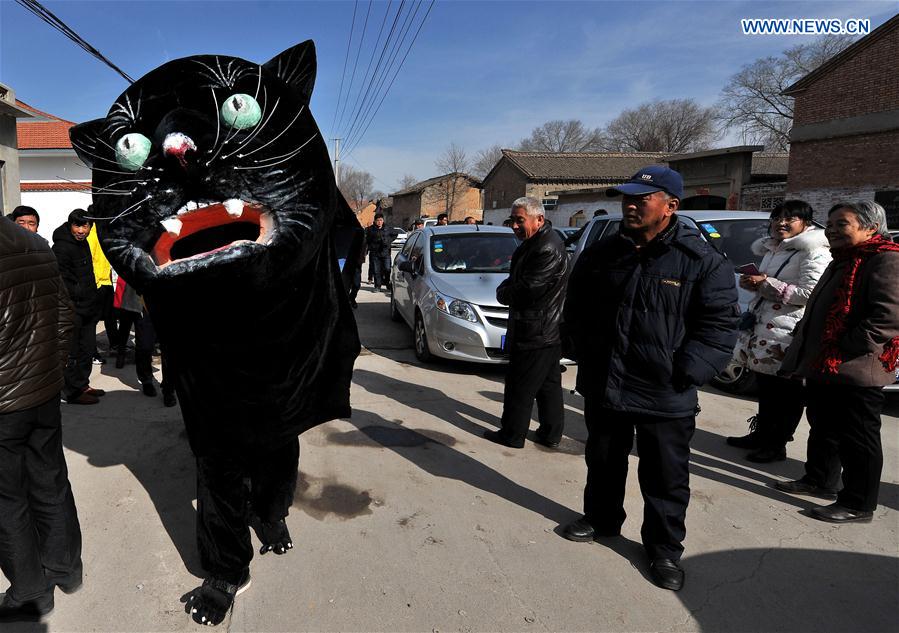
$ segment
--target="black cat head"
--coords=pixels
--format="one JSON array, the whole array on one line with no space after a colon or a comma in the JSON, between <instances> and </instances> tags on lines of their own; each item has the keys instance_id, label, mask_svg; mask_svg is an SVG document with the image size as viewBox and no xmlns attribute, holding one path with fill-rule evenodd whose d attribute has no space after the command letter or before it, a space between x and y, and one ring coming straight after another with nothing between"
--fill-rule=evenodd
<instances>
[{"instance_id":1,"label":"black cat head","mask_svg":"<svg viewBox=\"0 0 899 633\"><path fill-rule=\"evenodd\" d=\"M273 272L300 268L311 260L331 225L337 204L343 204L337 193L326 147L309 109L316 68L314 44L307 40L261 65L235 57L198 55L169 62L141 77L116 100L106 117L78 125L70 130L73 147L83 161L93 169L93 207L101 243L112 265L141 292L160 284L189 281L237 269L265 278Z\"/></svg>"}]
</instances>

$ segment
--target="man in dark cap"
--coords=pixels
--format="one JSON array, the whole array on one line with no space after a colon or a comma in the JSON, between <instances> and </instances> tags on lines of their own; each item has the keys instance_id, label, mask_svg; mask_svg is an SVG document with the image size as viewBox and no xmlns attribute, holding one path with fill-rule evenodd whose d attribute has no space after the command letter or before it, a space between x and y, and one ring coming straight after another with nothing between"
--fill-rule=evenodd
<instances>
[{"instance_id":1,"label":"man in dark cap","mask_svg":"<svg viewBox=\"0 0 899 633\"><path fill-rule=\"evenodd\" d=\"M585 455L588 470L584 498L584 516L563 528L563 536L574 541L591 541L597 536L617 536L625 519L624 500L629 455L636 434L639 459L638 476L644 501L644 518L641 533L655 584L677 592L683 585L685 575L679 565L689 496L689 444L695 429L697 389L725 368L735 346L739 312L733 267L692 228L678 221L676 213L684 193L680 173L657 164L639 170L628 182L609 190L609 195L622 195L622 220L619 232L592 245L579 258L570 279L564 318L579 365L576 388L584 397L588 438Z\"/></svg>"}]
</instances>

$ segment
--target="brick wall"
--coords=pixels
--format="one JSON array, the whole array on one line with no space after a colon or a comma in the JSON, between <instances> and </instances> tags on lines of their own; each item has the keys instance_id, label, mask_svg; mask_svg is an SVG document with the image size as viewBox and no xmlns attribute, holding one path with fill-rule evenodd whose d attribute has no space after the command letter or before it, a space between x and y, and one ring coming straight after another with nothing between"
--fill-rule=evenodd
<instances>
[{"instance_id":1,"label":"brick wall","mask_svg":"<svg viewBox=\"0 0 899 633\"><path fill-rule=\"evenodd\" d=\"M831 187L857 187L870 184L882 189L899 182L899 130L883 133L795 143L791 146L788 186L789 191Z\"/></svg>"},{"instance_id":2,"label":"brick wall","mask_svg":"<svg viewBox=\"0 0 899 633\"><path fill-rule=\"evenodd\" d=\"M516 198L526 195L528 183L526 177L506 159L501 161L499 166L489 179L483 182L483 207L485 211L497 209L508 209Z\"/></svg>"},{"instance_id":3,"label":"brick wall","mask_svg":"<svg viewBox=\"0 0 899 633\"><path fill-rule=\"evenodd\" d=\"M803 92L797 94L794 109L794 125L800 125L885 111L899 109L899 73L896 68L899 57L899 27L863 49L854 56L823 75Z\"/></svg>"},{"instance_id":4,"label":"brick wall","mask_svg":"<svg viewBox=\"0 0 899 633\"><path fill-rule=\"evenodd\" d=\"M750 211L767 211L784 201L785 197L786 182L775 182L773 183L761 183L746 185L742 187L740 195L740 209Z\"/></svg>"}]
</instances>

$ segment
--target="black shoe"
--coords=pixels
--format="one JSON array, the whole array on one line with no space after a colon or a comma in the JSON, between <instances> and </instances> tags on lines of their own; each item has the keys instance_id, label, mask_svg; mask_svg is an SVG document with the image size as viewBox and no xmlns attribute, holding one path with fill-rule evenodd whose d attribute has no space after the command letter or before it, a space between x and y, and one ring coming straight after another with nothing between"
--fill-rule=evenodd
<instances>
[{"instance_id":1,"label":"black shoe","mask_svg":"<svg viewBox=\"0 0 899 633\"><path fill-rule=\"evenodd\" d=\"M819 506L811 509L811 517L824 521L834 523L840 523L857 522L868 523L873 520L873 511L868 511L854 510L841 505L838 502L828 506Z\"/></svg>"},{"instance_id":2,"label":"black shoe","mask_svg":"<svg viewBox=\"0 0 899 633\"><path fill-rule=\"evenodd\" d=\"M262 544L262 546L258 552L262 555L272 550L276 555L282 555L294 547L293 543L284 519L271 523L259 521L257 534Z\"/></svg>"},{"instance_id":3,"label":"black shoe","mask_svg":"<svg viewBox=\"0 0 899 633\"><path fill-rule=\"evenodd\" d=\"M142 391L144 395L150 397L154 397L157 395L157 391L152 381L142 384Z\"/></svg>"},{"instance_id":4,"label":"black shoe","mask_svg":"<svg viewBox=\"0 0 899 633\"><path fill-rule=\"evenodd\" d=\"M549 441L545 438L539 436L535 436L534 443L538 444L550 449L557 449L560 445L560 441L555 441L553 442Z\"/></svg>"},{"instance_id":5,"label":"black shoe","mask_svg":"<svg viewBox=\"0 0 899 633\"><path fill-rule=\"evenodd\" d=\"M653 581L659 587L673 591L678 591L683 587L684 581L684 572L679 566L677 562L670 559L655 559L650 564L650 574Z\"/></svg>"},{"instance_id":6,"label":"black shoe","mask_svg":"<svg viewBox=\"0 0 899 633\"><path fill-rule=\"evenodd\" d=\"M781 446L779 447L774 447L760 448L746 455L746 459L751 462L758 463L768 463L786 460L786 448Z\"/></svg>"},{"instance_id":7,"label":"black shoe","mask_svg":"<svg viewBox=\"0 0 899 633\"><path fill-rule=\"evenodd\" d=\"M576 542L589 542L593 541L596 534L592 525L587 521L586 517L582 517L566 525L562 530L562 536L567 539Z\"/></svg>"},{"instance_id":8,"label":"black shoe","mask_svg":"<svg viewBox=\"0 0 899 633\"><path fill-rule=\"evenodd\" d=\"M749 449L757 449L762 448L762 438L758 430L758 416L753 416L748 419L750 432L746 435L742 436L731 436L726 438L726 443L735 447Z\"/></svg>"},{"instance_id":9,"label":"black shoe","mask_svg":"<svg viewBox=\"0 0 899 633\"><path fill-rule=\"evenodd\" d=\"M807 495L819 497L827 499L836 499L837 491L832 489L823 488L800 479L793 481L779 481L774 483L774 488L783 492L794 494Z\"/></svg>"},{"instance_id":10,"label":"black shoe","mask_svg":"<svg viewBox=\"0 0 899 633\"><path fill-rule=\"evenodd\" d=\"M68 594L72 594L78 592L82 588L83 584L83 578L79 576L76 580L72 581L64 582L60 582L54 583L63 593Z\"/></svg>"},{"instance_id":11,"label":"black shoe","mask_svg":"<svg viewBox=\"0 0 899 633\"><path fill-rule=\"evenodd\" d=\"M175 393L171 392L163 391L163 403L165 407L173 407L177 405L177 399Z\"/></svg>"},{"instance_id":12,"label":"black shoe","mask_svg":"<svg viewBox=\"0 0 899 633\"><path fill-rule=\"evenodd\" d=\"M54 599L52 591L44 596L30 600L21 602L15 600L7 593L3 595L3 599L0 602L0 622L21 621L34 621L38 620L43 616L49 614L54 609Z\"/></svg>"},{"instance_id":13,"label":"black shoe","mask_svg":"<svg viewBox=\"0 0 899 633\"><path fill-rule=\"evenodd\" d=\"M352 309L357 309L358 305L356 301L356 300L351 298L349 301Z\"/></svg>"},{"instance_id":14,"label":"black shoe","mask_svg":"<svg viewBox=\"0 0 899 633\"><path fill-rule=\"evenodd\" d=\"M486 430L483 434L484 438L495 443L502 445L509 448L520 449L524 447L524 442L522 441L520 445L511 443L503 437L500 431Z\"/></svg>"},{"instance_id":15,"label":"black shoe","mask_svg":"<svg viewBox=\"0 0 899 633\"><path fill-rule=\"evenodd\" d=\"M126 361L126 353L124 350L120 350L117 352L115 366L118 370L124 368Z\"/></svg>"}]
</instances>

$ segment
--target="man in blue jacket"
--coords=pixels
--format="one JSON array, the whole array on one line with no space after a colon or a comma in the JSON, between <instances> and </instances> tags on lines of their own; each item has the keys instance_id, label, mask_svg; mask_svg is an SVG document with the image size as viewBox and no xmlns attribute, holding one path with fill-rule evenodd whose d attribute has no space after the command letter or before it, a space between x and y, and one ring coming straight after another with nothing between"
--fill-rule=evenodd
<instances>
[{"instance_id":1,"label":"man in blue jacket","mask_svg":"<svg viewBox=\"0 0 899 633\"><path fill-rule=\"evenodd\" d=\"M641 169L627 183L608 190L609 195L623 195L621 231L589 247L580 257L570 279L563 318L579 363L577 389L585 398L587 480L584 495L584 516L563 529L566 539L587 542L598 536L618 536L626 515L623 506L629 454L636 434L639 458L638 477L644 501L644 517L641 534L650 562L651 577L658 586L677 591L683 586L684 574L678 563L682 553L686 511L689 500L689 443L694 432L697 389L726 367L736 341L739 309L732 265L693 229L679 222L676 213L684 191L680 173L657 164Z\"/></svg>"}]
</instances>

